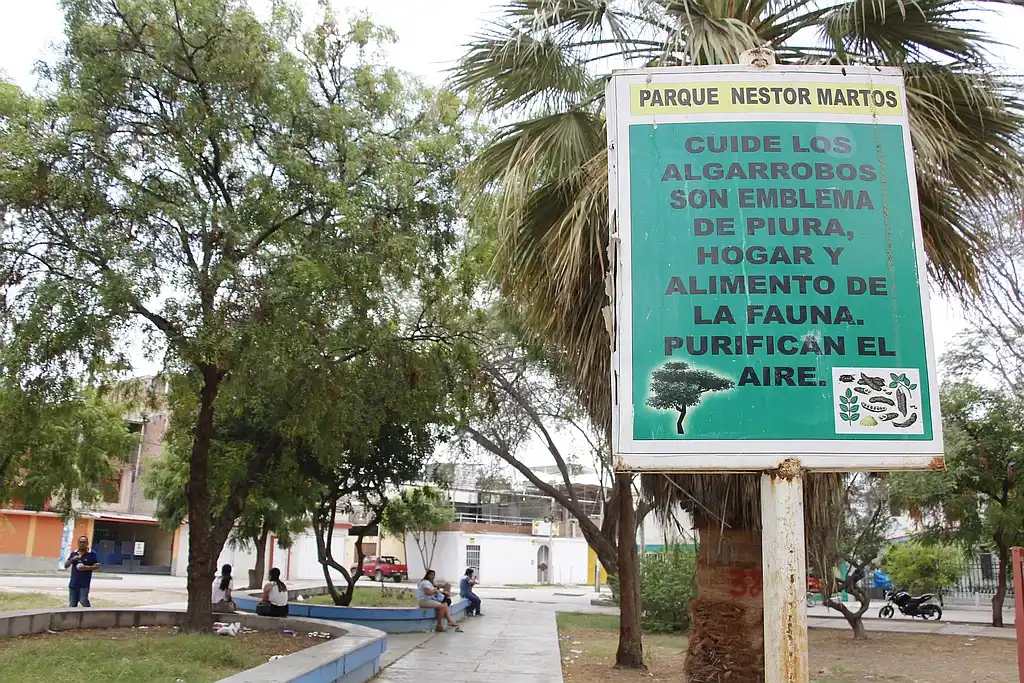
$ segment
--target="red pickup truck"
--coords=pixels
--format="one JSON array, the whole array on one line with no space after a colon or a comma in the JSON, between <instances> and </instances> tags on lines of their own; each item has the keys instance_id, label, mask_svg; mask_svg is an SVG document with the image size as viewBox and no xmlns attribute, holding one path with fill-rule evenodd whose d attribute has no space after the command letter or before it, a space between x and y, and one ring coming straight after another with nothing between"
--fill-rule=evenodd
<instances>
[{"instance_id":1,"label":"red pickup truck","mask_svg":"<svg viewBox=\"0 0 1024 683\"><path fill-rule=\"evenodd\" d=\"M376 581L383 581L389 578L397 584L408 578L408 569L406 565L398 562L397 558L390 556L366 556L363 561L362 570L364 575ZM352 573L356 572L356 567L352 567Z\"/></svg>"}]
</instances>

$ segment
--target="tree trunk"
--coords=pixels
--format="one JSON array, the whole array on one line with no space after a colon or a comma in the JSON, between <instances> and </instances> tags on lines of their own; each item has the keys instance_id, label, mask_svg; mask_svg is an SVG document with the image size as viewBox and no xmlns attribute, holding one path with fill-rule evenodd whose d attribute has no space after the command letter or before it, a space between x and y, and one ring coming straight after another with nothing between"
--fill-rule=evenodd
<instances>
[{"instance_id":1,"label":"tree trunk","mask_svg":"<svg viewBox=\"0 0 1024 683\"><path fill-rule=\"evenodd\" d=\"M642 608L640 594L638 559L635 534L635 512L633 506L631 475L619 472L616 476L620 508L619 527L618 560L620 593L620 631L615 668L645 669L642 644L641 617Z\"/></svg>"},{"instance_id":2,"label":"tree trunk","mask_svg":"<svg viewBox=\"0 0 1024 683\"><path fill-rule=\"evenodd\" d=\"M256 550L254 567L249 577L249 583L248 588L252 590L261 588L265 575L266 547L269 534L269 529L265 525L260 536L253 539Z\"/></svg>"},{"instance_id":3,"label":"tree trunk","mask_svg":"<svg viewBox=\"0 0 1024 683\"><path fill-rule=\"evenodd\" d=\"M854 640L864 640L868 639L867 631L864 625L863 618L859 616L847 617L847 620L853 630L854 636Z\"/></svg>"},{"instance_id":4,"label":"tree trunk","mask_svg":"<svg viewBox=\"0 0 1024 683\"><path fill-rule=\"evenodd\" d=\"M691 604L692 626L684 668L685 680L691 683L764 683L765 677L762 582L762 551L760 534L751 529L722 528L720 522L702 514L696 516L699 539L697 563L697 595Z\"/></svg>"},{"instance_id":5,"label":"tree trunk","mask_svg":"<svg viewBox=\"0 0 1024 683\"><path fill-rule=\"evenodd\" d=\"M676 409L679 411L679 416L677 420L677 432L681 435L685 434L683 423L687 411L685 406Z\"/></svg>"},{"instance_id":6,"label":"tree trunk","mask_svg":"<svg viewBox=\"0 0 1024 683\"><path fill-rule=\"evenodd\" d=\"M214 428L214 407L221 379L219 371L211 366L202 366L203 384L200 394L200 402L190 459L189 475L186 491L188 507L189 537L189 553L187 569L187 581L188 603L183 630L194 632L208 632L213 623L212 602L212 585L216 570L216 563L220 550L213 537L213 527L210 512L210 498L208 472L209 467L209 452Z\"/></svg>"},{"instance_id":7,"label":"tree trunk","mask_svg":"<svg viewBox=\"0 0 1024 683\"><path fill-rule=\"evenodd\" d=\"M841 613L853 630L854 640L865 640L869 638L863 622L863 616L869 608L870 600L866 593L856 585L848 590L858 599L860 606L856 612L849 609L842 601L831 596L823 596L824 605Z\"/></svg>"},{"instance_id":8,"label":"tree trunk","mask_svg":"<svg viewBox=\"0 0 1024 683\"><path fill-rule=\"evenodd\" d=\"M1007 590L1007 579L1010 562L1010 553L1007 547L1000 545L998 548L998 556L999 564L997 589L992 599L992 627L1004 627L1003 612L1003 607ZM1024 587L1016 587L1017 590L1022 590Z\"/></svg>"}]
</instances>

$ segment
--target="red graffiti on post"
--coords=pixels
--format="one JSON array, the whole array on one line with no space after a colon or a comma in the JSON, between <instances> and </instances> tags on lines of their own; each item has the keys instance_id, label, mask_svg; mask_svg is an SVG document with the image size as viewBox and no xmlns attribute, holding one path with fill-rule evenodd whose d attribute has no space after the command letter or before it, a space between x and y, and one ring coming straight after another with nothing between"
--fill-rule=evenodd
<instances>
[{"instance_id":1,"label":"red graffiti on post","mask_svg":"<svg viewBox=\"0 0 1024 683\"><path fill-rule=\"evenodd\" d=\"M733 568L729 570L730 592L730 596L737 598L742 597L747 597L756 598L761 596L762 590L762 570Z\"/></svg>"}]
</instances>

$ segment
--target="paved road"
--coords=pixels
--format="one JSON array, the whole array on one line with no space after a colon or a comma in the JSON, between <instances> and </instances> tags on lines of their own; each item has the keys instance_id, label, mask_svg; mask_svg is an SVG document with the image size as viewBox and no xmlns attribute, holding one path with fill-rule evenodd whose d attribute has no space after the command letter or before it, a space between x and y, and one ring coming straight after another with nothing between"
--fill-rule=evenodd
<instances>
[{"instance_id":1,"label":"paved road","mask_svg":"<svg viewBox=\"0 0 1024 683\"><path fill-rule=\"evenodd\" d=\"M463 619L461 623L464 633L450 632L442 633L422 642L387 666L376 679L376 683L563 683L554 609L546 606L522 604L508 601L495 601L485 609L485 617Z\"/></svg>"},{"instance_id":2,"label":"paved road","mask_svg":"<svg viewBox=\"0 0 1024 683\"><path fill-rule=\"evenodd\" d=\"M911 620L895 621L874 619L864 621L865 628L870 632L923 633L936 635L959 636L974 638L980 637L1010 639L1016 639L1016 630L1012 627L996 628L979 624L936 622L925 622L921 620ZM851 630L846 620L825 617L808 617L809 628L843 630Z\"/></svg>"}]
</instances>

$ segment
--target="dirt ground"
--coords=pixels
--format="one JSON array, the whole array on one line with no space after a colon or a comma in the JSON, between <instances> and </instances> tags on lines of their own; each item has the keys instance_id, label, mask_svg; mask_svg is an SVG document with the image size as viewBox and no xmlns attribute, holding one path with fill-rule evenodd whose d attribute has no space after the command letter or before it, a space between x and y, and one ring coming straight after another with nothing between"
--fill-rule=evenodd
<instances>
[{"instance_id":1,"label":"dirt ground","mask_svg":"<svg viewBox=\"0 0 1024 683\"><path fill-rule=\"evenodd\" d=\"M810 634L811 678L813 683L1012 683L1018 682L1015 642L1011 640L908 634L873 634L868 641L854 641L847 631L812 630ZM612 667L617 643L617 631L569 628L562 631L563 672L566 683L632 683L636 681L652 681L662 683L683 683L682 666L685 658L686 640L681 636L644 635L644 643L648 672L615 671Z\"/></svg>"}]
</instances>

